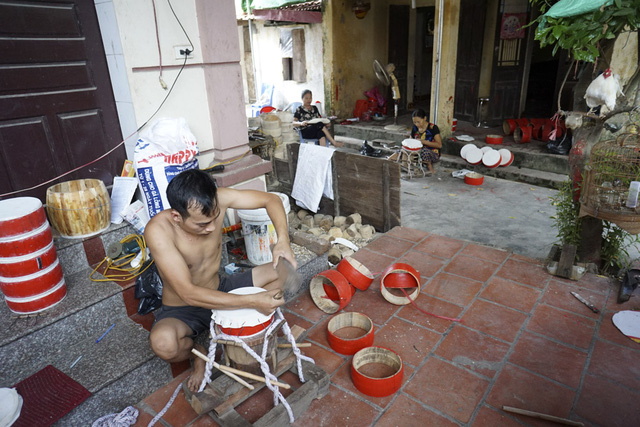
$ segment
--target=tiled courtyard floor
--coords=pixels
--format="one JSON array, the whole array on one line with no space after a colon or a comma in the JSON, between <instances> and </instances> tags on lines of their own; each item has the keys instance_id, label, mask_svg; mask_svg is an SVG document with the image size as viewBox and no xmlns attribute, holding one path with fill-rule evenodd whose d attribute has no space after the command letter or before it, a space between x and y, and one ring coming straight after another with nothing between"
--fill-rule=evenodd
<instances>
[{"instance_id":1,"label":"tiled courtyard floor","mask_svg":"<svg viewBox=\"0 0 640 427\"><path fill-rule=\"evenodd\" d=\"M296 324L308 330L308 340L315 345L303 351L331 376L330 394L314 402L294 426L481 426L556 425L550 422L504 412L501 408L506 405L579 421L588 426L640 426L640 346L619 332L611 321L615 311L640 309L639 290L624 305L616 304L618 284L606 278L587 273L578 283L549 275L541 262L507 252L408 228L396 227L356 253L355 257L376 274L395 262L408 263L420 272L422 280L421 293L415 303L424 311L462 320L454 322L426 315L413 305L397 306L388 303L380 294L378 276L367 292L358 291L344 311L361 312L375 323L375 345L390 348L400 355L404 363L404 384L396 394L381 398L367 397L355 388L350 376L351 356L343 356L331 350L326 337L326 326L331 317L316 307L308 292L287 303L283 311L290 325ZM205 426L218 425L208 414L198 416L186 402L182 391L162 420L164 426ZM136 426L145 426L163 407L176 387L190 372L186 372L136 406L141 410ZM273 406L272 395L265 389L236 408L249 422L254 422ZM597 315L571 295L569 291L576 291L601 310ZM293 385L300 384L290 373L282 379Z\"/></svg>"}]
</instances>

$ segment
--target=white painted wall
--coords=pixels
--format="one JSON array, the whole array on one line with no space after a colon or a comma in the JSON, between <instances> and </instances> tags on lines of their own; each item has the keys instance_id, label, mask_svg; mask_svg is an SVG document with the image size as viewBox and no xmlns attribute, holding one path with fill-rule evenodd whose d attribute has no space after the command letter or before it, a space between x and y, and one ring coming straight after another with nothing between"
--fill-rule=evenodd
<instances>
[{"instance_id":1,"label":"white painted wall","mask_svg":"<svg viewBox=\"0 0 640 427\"><path fill-rule=\"evenodd\" d=\"M321 66L323 59L322 24L271 26L265 27L263 21L253 21L256 29L253 35L253 56L255 63L259 88L261 83L270 83L275 85L274 95L272 104L275 108L284 109L290 102L301 102L301 92L305 89L310 89L313 94L313 102L320 101L325 106L324 91L323 70ZM307 81L303 83L283 80L282 58L280 48L280 35L281 29L297 29L298 27L305 30L305 48L307 72ZM313 68L313 64L319 65Z\"/></svg>"},{"instance_id":2,"label":"white painted wall","mask_svg":"<svg viewBox=\"0 0 640 427\"><path fill-rule=\"evenodd\" d=\"M171 2L176 14L188 34L188 40L166 1L156 1L157 35L152 1L95 0L100 25L122 131L125 138L147 121L165 99L171 86L175 84L169 97L151 121L161 117L185 117L191 130L197 139L201 155L201 164L208 165L213 159L212 151L214 147L198 28L195 0L180 0ZM184 59L176 59L174 46L190 46L189 38L194 47L193 58L189 58L178 79ZM132 160L137 134L126 141L127 156ZM160 84L160 71L167 86L166 91ZM160 52L156 38L159 38Z\"/></svg>"}]
</instances>

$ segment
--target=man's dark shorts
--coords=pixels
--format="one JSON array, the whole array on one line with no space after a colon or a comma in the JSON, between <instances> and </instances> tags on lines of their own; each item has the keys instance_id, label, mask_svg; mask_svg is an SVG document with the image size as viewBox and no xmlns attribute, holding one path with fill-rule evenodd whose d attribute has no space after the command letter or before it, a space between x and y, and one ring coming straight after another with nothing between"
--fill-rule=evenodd
<instances>
[{"instance_id":1,"label":"man's dark shorts","mask_svg":"<svg viewBox=\"0 0 640 427\"><path fill-rule=\"evenodd\" d=\"M199 307L185 306L167 306L163 305L158 311L155 316L155 322L167 318L175 318L187 324L192 330L192 338L198 334L210 328L211 314L211 310ZM245 287L253 287L252 274L252 270L248 270L242 273L232 275L225 278L221 278L218 290L222 292L228 292L234 289Z\"/></svg>"}]
</instances>

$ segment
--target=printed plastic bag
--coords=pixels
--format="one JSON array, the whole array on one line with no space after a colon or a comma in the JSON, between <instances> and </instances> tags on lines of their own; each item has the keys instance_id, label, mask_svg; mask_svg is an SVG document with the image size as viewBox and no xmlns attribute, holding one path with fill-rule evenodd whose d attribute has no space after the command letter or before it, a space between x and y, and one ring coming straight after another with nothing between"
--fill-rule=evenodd
<instances>
[{"instance_id":1,"label":"printed plastic bag","mask_svg":"<svg viewBox=\"0 0 640 427\"><path fill-rule=\"evenodd\" d=\"M166 189L171 179L180 172L199 167L196 157L199 153L196 139L190 130L184 118L161 118L140 134L140 138L137 140L134 155L134 160L138 178L150 218L161 211L170 207L166 198Z\"/></svg>"},{"instance_id":2,"label":"printed plastic bag","mask_svg":"<svg viewBox=\"0 0 640 427\"><path fill-rule=\"evenodd\" d=\"M138 314L143 315L150 313L160 307L162 302L162 297L163 285L155 264L153 264L148 268L136 279L134 293L135 298L139 299ZM152 262L151 260L146 262Z\"/></svg>"}]
</instances>

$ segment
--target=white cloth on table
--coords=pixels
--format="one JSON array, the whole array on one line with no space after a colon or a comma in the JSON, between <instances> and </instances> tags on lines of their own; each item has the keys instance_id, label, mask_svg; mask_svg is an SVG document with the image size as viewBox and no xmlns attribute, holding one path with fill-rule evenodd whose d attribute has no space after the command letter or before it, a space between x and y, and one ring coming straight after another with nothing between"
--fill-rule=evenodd
<instances>
[{"instance_id":1,"label":"white cloth on table","mask_svg":"<svg viewBox=\"0 0 640 427\"><path fill-rule=\"evenodd\" d=\"M331 159L335 149L308 144L300 144L297 167L291 195L296 201L297 205L313 212L317 212L323 193L328 199L333 199L333 189Z\"/></svg>"}]
</instances>

